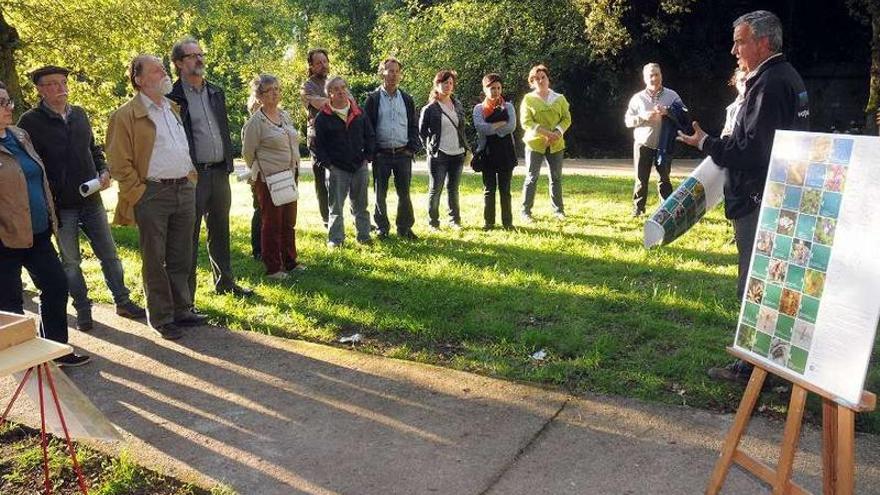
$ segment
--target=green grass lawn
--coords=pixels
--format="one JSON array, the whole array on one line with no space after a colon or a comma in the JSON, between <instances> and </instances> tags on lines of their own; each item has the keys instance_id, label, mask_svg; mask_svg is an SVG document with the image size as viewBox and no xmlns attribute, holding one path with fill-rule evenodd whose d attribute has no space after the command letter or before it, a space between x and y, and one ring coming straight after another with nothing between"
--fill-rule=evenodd
<instances>
[{"instance_id":1,"label":"green grass lawn","mask_svg":"<svg viewBox=\"0 0 880 495\"><path fill-rule=\"evenodd\" d=\"M318 213L311 177L304 177L300 189L297 242L301 260L309 269L286 281L266 281L262 264L250 257L249 230L252 197L246 184L234 183L232 216L234 269L242 284L255 288L258 297L247 300L213 294L204 243L200 253L197 307L211 316L213 322L230 328L327 343L357 332L366 337L358 349L383 355L437 364L503 378L558 386L574 392L598 392L721 410L735 410L742 388L709 380L705 370L730 361L724 347L732 343L739 308L735 293L735 248L729 244L733 232L718 207L690 232L669 246L647 252L642 246L642 221L629 218L632 179L590 176L565 176L566 222L552 219L545 176L540 184L534 213L538 223L511 231L482 232L482 186L478 175L466 173L462 180L461 197L464 231L427 232L425 175L415 176L413 186L419 242L404 242L395 237L366 249L354 243L353 218L346 212L347 247L330 252ZM131 228L114 228L130 287L141 288L136 231ZM96 260L85 247L87 276L94 300L111 302ZM788 396L770 392L763 398L770 411L784 410ZM860 428L880 432L880 416L861 415ZM519 222L517 204L523 177L514 177L514 223ZM531 359L529 355L543 348L549 354L544 362ZM104 193L108 210L115 202L115 193ZM878 373L872 369L867 388L878 382ZM394 192L389 195L389 210L395 212ZM648 211L657 206L654 189Z\"/></svg>"}]
</instances>

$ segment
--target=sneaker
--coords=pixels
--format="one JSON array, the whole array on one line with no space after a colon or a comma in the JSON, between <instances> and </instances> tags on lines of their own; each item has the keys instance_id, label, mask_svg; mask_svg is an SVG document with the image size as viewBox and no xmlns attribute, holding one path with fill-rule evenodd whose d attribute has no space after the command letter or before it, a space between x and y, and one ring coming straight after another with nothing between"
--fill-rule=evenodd
<instances>
[{"instance_id":1,"label":"sneaker","mask_svg":"<svg viewBox=\"0 0 880 495\"><path fill-rule=\"evenodd\" d=\"M640 209L634 209L631 216L634 218L637 218L645 214L645 211Z\"/></svg>"},{"instance_id":2,"label":"sneaker","mask_svg":"<svg viewBox=\"0 0 880 495\"><path fill-rule=\"evenodd\" d=\"M449 225L452 230L456 231L460 231L463 229L462 225L458 222L450 222L450 224Z\"/></svg>"},{"instance_id":3,"label":"sneaker","mask_svg":"<svg viewBox=\"0 0 880 495\"><path fill-rule=\"evenodd\" d=\"M399 233L399 237L412 241L415 241L419 239L417 235L411 230L407 230Z\"/></svg>"},{"instance_id":4,"label":"sneaker","mask_svg":"<svg viewBox=\"0 0 880 495\"><path fill-rule=\"evenodd\" d=\"M81 366L87 363L91 360L90 356L86 355L80 355L75 353L71 353L61 357L54 359L55 364L60 367L76 367Z\"/></svg>"},{"instance_id":5,"label":"sneaker","mask_svg":"<svg viewBox=\"0 0 880 495\"><path fill-rule=\"evenodd\" d=\"M532 216L532 215L527 213L523 213L521 216L522 222L526 224L534 224L535 220Z\"/></svg>"},{"instance_id":6,"label":"sneaker","mask_svg":"<svg viewBox=\"0 0 880 495\"><path fill-rule=\"evenodd\" d=\"M287 270L286 270L288 274L299 271L306 271L307 267L301 263L297 263L296 265L291 268Z\"/></svg>"},{"instance_id":7,"label":"sneaker","mask_svg":"<svg viewBox=\"0 0 880 495\"><path fill-rule=\"evenodd\" d=\"M389 235L387 231L379 230L377 234L376 233L376 238L381 241L386 240L388 239Z\"/></svg>"},{"instance_id":8,"label":"sneaker","mask_svg":"<svg viewBox=\"0 0 880 495\"><path fill-rule=\"evenodd\" d=\"M140 319L146 317L146 311L141 307L131 301L127 302L116 306L116 314L125 318L132 319Z\"/></svg>"},{"instance_id":9,"label":"sneaker","mask_svg":"<svg viewBox=\"0 0 880 495\"><path fill-rule=\"evenodd\" d=\"M180 328L174 323L166 323L168 324L161 325L157 327L151 327L153 331L160 335L163 339L170 340L176 340L182 337L182 332Z\"/></svg>"},{"instance_id":10,"label":"sneaker","mask_svg":"<svg viewBox=\"0 0 880 495\"><path fill-rule=\"evenodd\" d=\"M78 311L76 319L76 327L78 331L87 332L93 330L94 323L93 320L91 310L86 310L82 311Z\"/></svg>"},{"instance_id":11,"label":"sneaker","mask_svg":"<svg viewBox=\"0 0 880 495\"><path fill-rule=\"evenodd\" d=\"M554 214L556 219L562 221L566 220L566 214L563 212L557 212Z\"/></svg>"},{"instance_id":12,"label":"sneaker","mask_svg":"<svg viewBox=\"0 0 880 495\"><path fill-rule=\"evenodd\" d=\"M277 280L282 280L288 278L288 273L283 271L279 271L266 275L266 278Z\"/></svg>"},{"instance_id":13,"label":"sneaker","mask_svg":"<svg viewBox=\"0 0 880 495\"><path fill-rule=\"evenodd\" d=\"M192 311L188 311L175 318L174 325L177 326L189 327L205 325L207 322L207 316L203 314Z\"/></svg>"},{"instance_id":14,"label":"sneaker","mask_svg":"<svg viewBox=\"0 0 880 495\"><path fill-rule=\"evenodd\" d=\"M494 225L492 224L484 224L482 228L483 231L490 231L494 229Z\"/></svg>"},{"instance_id":15,"label":"sneaker","mask_svg":"<svg viewBox=\"0 0 880 495\"><path fill-rule=\"evenodd\" d=\"M429 225L429 231L435 233L439 233L441 230L439 226L440 225Z\"/></svg>"},{"instance_id":16,"label":"sneaker","mask_svg":"<svg viewBox=\"0 0 880 495\"><path fill-rule=\"evenodd\" d=\"M338 249L342 247L342 242L330 241L328 241L326 245L330 249Z\"/></svg>"},{"instance_id":17,"label":"sneaker","mask_svg":"<svg viewBox=\"0 0 880 495\"><path fill-rule=\"evenodd\" d=\"M754 366L739 360L737 360L723 367L710 368L708 371L708 376L713 379L721 381L727 381L737 383L745 383L749 381Z\"/></svg>"}]
</instances>

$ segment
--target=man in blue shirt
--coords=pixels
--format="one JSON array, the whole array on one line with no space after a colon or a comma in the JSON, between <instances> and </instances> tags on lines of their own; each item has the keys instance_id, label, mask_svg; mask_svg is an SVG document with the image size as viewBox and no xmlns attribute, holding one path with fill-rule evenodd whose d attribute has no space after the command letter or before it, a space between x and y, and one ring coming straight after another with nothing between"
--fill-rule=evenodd
<instances>
[{"instance_id":1,"label":"man in blue shirt","mask_svg":"<svg viewBox=\"0 0 880 495\"><path fill-rule=\"evenodd\" d=\"M386 239L390 229L386 200L391 175L393 174L398 201L396 221L397 232L400 237L415 241L418 237L413 233L414 215L410 192L413 156L420 148L418 133L418 123L412 98L405 92L399 88L402 66L396 58L388 57L379 64L379 73L383 81L382 85L368 95L364 104L364 110L376 133L376 151L373 163L373 175L376 198L373 218L378 230L377 238Z\"/></svg>"}]
</instances>

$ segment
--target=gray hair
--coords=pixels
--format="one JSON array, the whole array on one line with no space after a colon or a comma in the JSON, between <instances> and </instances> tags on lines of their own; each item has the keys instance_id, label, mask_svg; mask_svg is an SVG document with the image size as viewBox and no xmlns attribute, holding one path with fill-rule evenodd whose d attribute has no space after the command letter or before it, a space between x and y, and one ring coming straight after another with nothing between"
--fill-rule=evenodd
<instances>
[{"instance_id":1,"label":"gray hair","mask_svg":"<svg viewBox=\"0 0 880 495\"><path fill-rule=\"evenodd\" d=\"M767 37L770 49L773 53L777 53L781 51L783 44L783 35L781 22L779 18L771 12L763 10L758 10L743 15L736 19L733 23L734 28L742 24L746 24L751 28L753 37L756 39Z\"/></svg>"},{"instance_id":2,"label":"gray hair","mask_svg":"<svg viewBox=\"0 0 880 495\"><path fill-rule=\"evenodd\" d=\"M656 69L661 72L661 68L659 63L653 62L651 62L644 65L642 71L643 73L649 71L647 70Z\"/></svg>"},{"instance_id":3,"label":"gray hair","mask_svg":"<svg viewBox=\"0 0 880 495\"><path fill-rule=\"evenodd\" d=\"M257 96L263 92L266 86L280 83L277 77L271 74L264 73L253 78L250 82L250 93L247 101L247 105L249 113L255 113L261 106L257 98Z\"/></svg>"},{"instance_id":4,"label":"gray hair","mask_svg":"<svg viewBox=\"0 0 880 495\"><path fill-rule=\"evenodd\" d=\"M159 65L163 65L160 59L154 55L142 53L133 58L129 66L128 73L129 79L133 88L139 91L140 87L136 80L142 73L146 62L154 62Z\"/></svg>"},{"instance_id":5,"label":"gray hair","mask_svg":"<svg viewBox=\"0 0 880 495\"><path fill-rule=\"evenodd\" d=\"M336 75L338 76L332 76L328 78L325 84L325 94L329 94L331 88L339 84L344 84L347 88L348 84L347 81L343 77Z\"/></svg>"}]
</instances>

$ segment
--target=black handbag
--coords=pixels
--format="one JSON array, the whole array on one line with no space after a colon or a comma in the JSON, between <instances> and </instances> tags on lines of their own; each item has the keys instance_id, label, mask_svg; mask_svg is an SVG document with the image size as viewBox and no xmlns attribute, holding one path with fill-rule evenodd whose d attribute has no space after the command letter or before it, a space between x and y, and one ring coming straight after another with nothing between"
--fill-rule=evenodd
<instances>
[{"instance_id":1,"label":"black handbag","mask_svg":"<svg viewBox=\"0 0 880 495\"><path fill-rule=\"evenodd\" d=\"M484 146L481 150L475 153L471 160L470 164L472 169L476 172L482 172L485 170L487 163L486 163L488 156L487 150L487 146Z\"/></svg>"}]
</instances>

